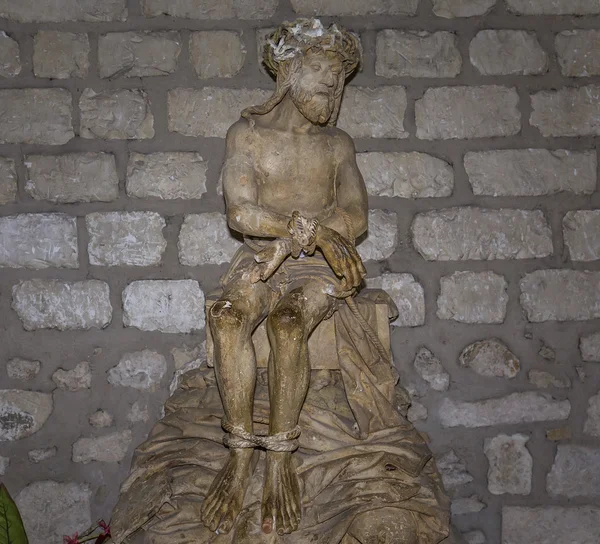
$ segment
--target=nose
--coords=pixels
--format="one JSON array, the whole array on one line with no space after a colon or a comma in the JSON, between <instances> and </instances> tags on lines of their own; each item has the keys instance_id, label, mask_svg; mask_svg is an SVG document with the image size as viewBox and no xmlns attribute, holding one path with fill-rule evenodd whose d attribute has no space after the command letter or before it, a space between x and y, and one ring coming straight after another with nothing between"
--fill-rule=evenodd
<instances>
[{"instance_id":1,"label":"nose","mask_svg":"<svg viewBox=\"0 0 600 544\"><path fill-rule=\"evenodd\" d=\"M323 78L323 82L326 86L331 88L335 86L335 77L332 70L328 70L324 72Z\"/></svg>"}]
</instances>

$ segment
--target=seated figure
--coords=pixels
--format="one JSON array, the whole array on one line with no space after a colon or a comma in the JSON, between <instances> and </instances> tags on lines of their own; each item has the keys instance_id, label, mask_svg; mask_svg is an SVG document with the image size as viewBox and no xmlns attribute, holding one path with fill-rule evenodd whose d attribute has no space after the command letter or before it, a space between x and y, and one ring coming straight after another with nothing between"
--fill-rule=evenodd
<instances>
[{"instance_id":1,"label":"seated figure","mask_svg":"<svg viewBox=\"0 0 600 544\"><path fill-rule=\"evenodd\" d=\"M236 254L216 296L207 303L209 364L186 375L179 391L166 403L166 415L136 452L131 474L123 486L113 519L113 540L123 543L142 527L147 543L250 543L271 542L347 544L378 542L413 544L450 543L449 505L426 443L397 407L405 403L390 359L387 317L394 317L394 303L382 292L357 293L366 271L355 248L355 239L367 230L367 193L357 165L352 138L335 126L345 81L361 62L359 38L335 25L325 29L317 19L302 19L284 24L273 33L265 49L265 64L276 76L277 90L264 105L247 108L228 132L222 178L229 226L244 236L244 244Z\"/></svg>"}]
</instances>

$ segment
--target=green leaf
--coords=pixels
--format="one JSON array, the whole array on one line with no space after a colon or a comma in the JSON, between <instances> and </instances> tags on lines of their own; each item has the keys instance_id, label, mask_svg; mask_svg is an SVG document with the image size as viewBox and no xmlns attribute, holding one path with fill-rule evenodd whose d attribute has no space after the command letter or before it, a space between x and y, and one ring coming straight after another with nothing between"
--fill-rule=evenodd
<instances>
[{"instance_id":1,"label":"green leaf","mask_svg":"<svg viewBox=\"0 0 600 544\"><path fill-rule=\"evenodd\" d=\"M9 493L4 484L0 484L0 544L29 544L20 514L16 505Z\"/></svg>"}]
</instances>

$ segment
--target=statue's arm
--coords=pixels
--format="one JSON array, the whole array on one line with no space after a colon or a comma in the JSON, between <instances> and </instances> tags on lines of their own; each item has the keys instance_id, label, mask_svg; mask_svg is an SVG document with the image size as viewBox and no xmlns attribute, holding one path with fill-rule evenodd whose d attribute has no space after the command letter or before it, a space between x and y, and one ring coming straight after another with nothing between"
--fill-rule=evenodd
<instances>
[{"instance_id":1,"label":"statue's arm","mask_svg":"<svg viewBox=\"0 0 600 544\"><path fill-rule=\"evenodd\" d=\"M288 217L273 212L258 205L258 196L253 157L253 139L246 120L240 120L230 127L226 141L226 154L222 172L223 188L226 204L228 226L234 230L248 236L280 238L289 236L287 229Z\"/></svg>"}]
</instances>

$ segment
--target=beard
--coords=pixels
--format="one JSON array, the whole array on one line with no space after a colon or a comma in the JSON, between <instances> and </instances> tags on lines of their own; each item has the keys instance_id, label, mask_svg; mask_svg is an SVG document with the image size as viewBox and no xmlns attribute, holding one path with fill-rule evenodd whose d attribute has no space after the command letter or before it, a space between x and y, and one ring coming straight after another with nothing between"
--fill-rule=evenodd
<instances>
[{"instance_id":1,"label":"beard","mask_svg":"<svg viewBox=\"0 0 600 544\"><path fill-rule=\"evenodd\" d=\"M331 117L334 107L334 99L333 92L326 92L314 91L311 89L302 89L300 85L296 84L290 88L290 97L301 114L314 124L326 124Z\"/></svg>"}]
</instances>

